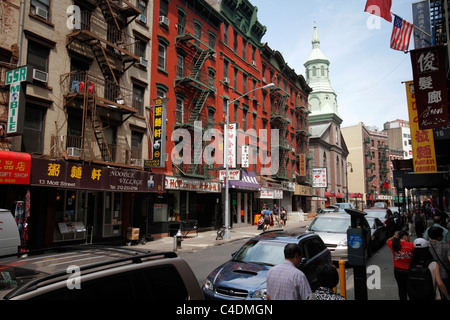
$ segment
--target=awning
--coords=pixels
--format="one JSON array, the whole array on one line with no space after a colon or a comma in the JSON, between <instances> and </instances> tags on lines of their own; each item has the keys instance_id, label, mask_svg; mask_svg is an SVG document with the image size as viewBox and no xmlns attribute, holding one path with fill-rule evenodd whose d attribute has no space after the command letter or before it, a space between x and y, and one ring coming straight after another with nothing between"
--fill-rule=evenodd
<instances>
[{"instance_id":1,"label":"awning","mask_svg":"<svg viewBox=\"0 0 450 320\"><path fill-rule=\"evenodd\" d=\"M334 196L337 198L345 198L346 197L345 193L338 193Z\"/></svg>"},{"instance_id":2,"label":"awning","mask_svg":"<svg viewBox=\"0 0 450 320\"><path fill-rule=\"evenodd\" d=\"M229 188L242 190L259 191L261 187L261 186L258 181L255 173L251 171L242 170L241 173L241 180L230 180L229 183ZM223 187L225 187L225 185L223 182Z\"/></svg>"},{"instance_id":3,"label":"awning","mask_svg":"<svg viewBox=\"0 0 450 320\"><path fill-rule=\"evenodd\" d=\"M361 198L363 197L361 193L349 193L349 198Z\"/></svg>"},{"instance_id":4,"label":"awning","mask_svg":"<svg viewBox=\"0 0 450 320\"><path fill-rule=\"evenodd\" d=\"M30 184L31 160L30 154L25 153L21 153L6 151L0 151L0 184L7 184L26 185Z\"/></svg>"}]
</instances>

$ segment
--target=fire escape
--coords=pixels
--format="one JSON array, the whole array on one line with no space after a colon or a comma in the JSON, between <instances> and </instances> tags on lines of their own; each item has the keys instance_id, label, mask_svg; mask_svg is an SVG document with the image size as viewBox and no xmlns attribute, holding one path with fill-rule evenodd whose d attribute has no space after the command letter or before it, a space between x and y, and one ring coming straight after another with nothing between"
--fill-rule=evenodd
<instances>
[{"instance_id":1,"label":"fire escape","mask_svg":"<svg viewBox=\"0 0 450 320\"><path fill-rule=\"evenodd\" d=\"M175 83L175 89L179 92L183 92L187 98L183 113L176 121L175 128L184 128L190 131L194 150L190 164L185 164L179 169L184 175L193 177L206 178L209 174L208 166L201 161L204 145L202 135L194 136L194 129L206 130L205 125L207 122L207 109L205 108L208 98L215 93L214 82L214 78L207 71L205 64L212 57L215 52L213 48L208 45L207 34L203 33L200 27L193 22L187 21L185 25L178 28L178 35L175 40L176 51L184 53L182 61L178 61ZM202 122L201 128L195 126L198 121ZM194 147L201 145L202 148Z\"/></svg>"},{"instance_id":2,"label":"fire escape","mask_svg":"<svg viewBox=\"0 0 450 320\"><path fill-rule=\"evenodd\" d=\"M130 164L129 154L131 150L127 143L121 148L108 142L105 132L106 127L105 120L110 114L119 118L122 123L130 116L138 111L133 104L133 91L120 85L120 81L123 75L131 66L140 61L140 57L135 55L135 39L126 33L126 27L142 12L127 0L96 0L97 6L100 10L87 11L81 13L81 28L72 30L67 36L67 48L85 55L92 60L97 62L100 73L85 71L74 71L68 74L61 75L61 85L64 93L65 107L82 108L82 135L78 144L66 140L66 147L77 145L80 153L65 155L78 157L85 159L124 164ZM96 141L97 149L91 142Z\"/></svg>"},{"instance_id":3,"label":"fire escape","mask_svg":"<svg viewBox=\"0 0 450 320\"><path fill-rule=\"evenodd\" d=\"M288 141L290 119L288 117L288 103L289 95L280 88L276 90L272 90L270 100L271 98L271 110L270 117L271 129L279 129L279 168L278 173L274 175L274 177L283 180L289 180L288 167L287 165L290 160L289 153L292 148Z\"/></svg>"},{"instance_id":4,"label":"fire escape","mask_svg":"<svg viewBox=\"0 0 450 320\"><path fill-rule=\"evenodd\" d=\"M308 131L308 116L310 112L307 106L299 103L295 107L295 112L297 119L297 126L295 129L295 135L297 140L296 159L300 166L300 158L303 153L305 156L305 166L306 172L308 172L310 157L308 149L308 145L310 135ZM297 179L299 183L303 182L306 183L310 182L310 177L309 179L308 173L305 177L301 177L297 175Z\"/></svg>"}]
</instances>

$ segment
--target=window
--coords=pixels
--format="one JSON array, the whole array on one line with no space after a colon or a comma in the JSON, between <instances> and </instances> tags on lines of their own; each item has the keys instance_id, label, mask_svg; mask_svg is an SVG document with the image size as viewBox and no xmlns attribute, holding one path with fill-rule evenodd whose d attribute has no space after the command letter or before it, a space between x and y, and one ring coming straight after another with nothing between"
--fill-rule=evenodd
<instances>
[{"instance_id":1,"label":"window","mask_svg":"<svg viewBox=\"0 0 450 320\"><path fill-rule=\"evenodd\" d=\"M49 20L49 18L50 0L31 0L30 11L31 13L40 17L46 20Z\"/></svg>"},{"instance_id":2,"label":"window","mask_svg":"<svg viewBox=\"0 0 450 320\"><path fill-rule=\"evenodd\" d=\"M223 116L226 117L228 110L227 111L228 105L228 100L224 99L223 99Z\"/></svg>"},{"instance_id":3,"label":"window","mask_svg":"<svg viewBox=\"0 0 450 320\"><path fill-rule=\"evenodd\" d=\"M146 41L142 39L136 38L135 47L135 55L139 57L145 58L146 57L146 53L147 43Z\"/></svg>"},{"instance_id":4,"label":"window","mask_svg":"<svg viewBox=\"0 0 450 320\"><path fill-rule=\"evenodd\" d=\"M229 26L226 24L224 24L224 42L227 46L228 44L228 32Z\"/></svg>"},{"instance_id":5,"label":"window","mask_svg":"<svg viewBox=\"0 0 450 320\"><path fill-rule=\"evenodd\" d=\"M234 89L237 90L238 90L238 70L236 67L234 70Z\"/></svg>"},{"instance_id":6,"label":"window","mask_svg":"<svg viewBox=\"0 0 450 320\"><path fill-rule=\"evenodd\" d=\"M214 88L215 72L213 70L209 70L208 75L208 85L212 88Z\"/></svg>"},{"instance_id":7,"label":"window","mask_svg":"<svg viewBox=\"0 0 450 320\"><path fill-rule=\"evenodd\" d=\"M177 75L176 73L177 78L183 78L184 76L184 71L185 65L184 67L185 60L183 56L179 54L177 56Z\"/></svg>"},{"instance_id":8,"label":"window","mask_svg":"<svg viewBox=\"0 0 450 320\"><path fill-rule=\"evenodd\" d=\"M168 0L161 0L160 3L160 16L162 16L167 17L168 15Z\"/></svg>"},{"instance_id":9,"label":"window","mask_svg":"<svg viewBox=\"0 0 450 320\"><path fill-rule=\"evenodd\" d=\"M243 117L242 121L243 125L243 130L246 131L247 129L247 120L248 110L244 109L243 112Z\"/></svg>"},{"instance_id":10,"label":"window","mask_svg":"<svg viewBox=\"0 0 450 320\"><path fill-rule=\"evenodd\" d=\"M177 97L176 102L176 115L175 113L176 119L176 123L184 123L184 106L185 102L183 98L181 97Z\"/></svg>"},{"instance_id":11,"label":"window","mask_svg":"<svg viewBox=\"0 0 450 320\"><path fill-rule=\"evenodd\" d=\"M142 0L138 0L136 5L137 9L141 11L142 13L142 17L138 17L139 21L146 23L147 13L147 2Z\"/></svg>"},{"instance_id":12,"label":"window","mask_svg":"<svg viewBox=\"0 0 450 320\"><path fill-rule=\"evenodd\" d=\"M184 34L185 32L186 18L186 14L184 12L180 11L178 11L178 35Z\"/></svg>"},{"instance_id":13,"label":"window","mask_svg":"<svg viewBox=\"0 0 450 320\"><path fill-rule=\"evenodd\" d=\"M32 153L43 153L43 145L44 123L45 109L44 109L30 105L27 105L26 108L24 124L24 132L22 140L23 145L22 150L23 152Z\"/></svg>"},{"instance_id":14,"label":"window","mask_svg":"<svg viewBox=\"0 0 450 320\"><path fill-rule=\"evenodd\" d=\"M245 74L243 74L243 93L247 93L248 92L247 88L248 76Z\"/></svg>"},{"instance_id":15,"label":"window","mask_svg":"<svg viewBox=\"0 0 450 320\"><path fill-rule=\"evenodd\" d=\"M242 49L242 53L244 61L246 61L246 56L247 50L246 52L247 45L247 41L246 43L243 39L242 43L243 47Z\"/></svg>"},{"instance_id":16,"label":"window","mask_svg":"<svg viewBox=\"0 0 450 320\"><path fill-rule=\"evenodd\" d=\"M234 38L233 47L235 52L237 52L238 46L238 36L236 31L234 31Z\"/></svg>"},{"instance_id":17,"label":"window","mask_svg":"<svg viewBox=\"0 0 450 320\"><path fill-rule=\"evenodd\" d=\"M133 108L137 110L139 115L144 115L144 100L145 88L142 87L137 85L133 85Z\"/></svg>"},{"instance_id":18,"label":"window","mask_svg":"<svg viewBox=\"0 0 450 320\"><path fill-rule=\"evenodd\" d=\"M158 47L158 68L163 69L161 70L166 70L166 56L167 46L161 42L159 42Z\"/></svg>"},{"instance_id":19,"label":"window","mask_svg":"<svg viewBox=\"0 0 450 320\"><path fill-rule=\"evenodd\" d=\"M237 122L238 118L238 105L236 104L234 104L234 122Z\"/></svg>"},{"instance_id":20,"label":"window","mask_svg":"<svg viewBox=\"0 0 450 320\"><path fill-rule=\"evenodd\" d=\"M208 41L209 47L214 49L215 48L216 36L216 35L210 32L209 35Z\"/></svg>"},{"instance_id":21,"label":"window","mask_svg":"<svg viewBox=\"0 0 450 320\"><path fill-rule=\"evenodd\" d=\"M253 129L255 129L256 131L257 127L257 114L253 113Z\"/></svg>"},{"instance_id":22,"label":"window","mask_svg":"<svg viewBox=\"0 0 450 320\"><path fill-rule=\"evenodd\" d=\"M29 65L36 69L44 72L48 72L48 65L49 55L50 51L49 48L42 46L32 41L29 41L28 46L28 54L27 61L28 65Z\"/></svg>"},{"instance_id":23,"label":"window","mask_svg":"<svg viewBox=\"0 0 450 320\"><path fill-rule=\"evenodd\" d=\"M131 158L134 159L142 159L142 146L143 134L140 132L138 132L132 131L131 136Z\"/></svg>"},{"instance_id":24,"label":"window","mask_svg":"<svg viewBox=\"0 0 450 320\"><path fill-rule=\"evenodd\" d=\"M224 63L224 81L227 77L228 79L229 73L229 62L225 60Z\"/></svg>"},{"instance_id":25,"label":"window","mask_svg":"<svg viewBox=\"0 0 450 320\"><path fill-rule=\"evenodd\" d=\"M208 108L208 124L211 128L212 127L214 126L215 112L214 108L210 108L212 107Z\"/></svg>"}]
</instances>

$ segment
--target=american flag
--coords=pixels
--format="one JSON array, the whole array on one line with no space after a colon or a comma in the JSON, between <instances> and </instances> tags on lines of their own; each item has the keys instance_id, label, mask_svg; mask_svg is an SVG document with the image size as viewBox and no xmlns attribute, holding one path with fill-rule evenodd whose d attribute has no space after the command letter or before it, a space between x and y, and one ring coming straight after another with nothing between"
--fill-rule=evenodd
<instances>
[{"instance_id":1,"label":"american flag","mask_svg":"<svg viewBox=\"0 0 450 320\"><path fill-rule=\"evenodd\" d=\"M395 50L403 51L407 51L409 47L410 38L414 25L399 17L395 15L393 30L391 38L391 43L390 47Z\"/></svg>"}]
</instances>

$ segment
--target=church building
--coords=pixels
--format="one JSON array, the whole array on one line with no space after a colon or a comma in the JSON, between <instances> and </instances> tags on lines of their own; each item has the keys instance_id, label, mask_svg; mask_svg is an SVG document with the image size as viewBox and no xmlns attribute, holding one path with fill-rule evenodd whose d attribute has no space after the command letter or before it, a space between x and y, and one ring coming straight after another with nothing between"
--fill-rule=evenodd
<instances>
[{"instance_id":1,"label":"church building","mask_svg":"<svg viewBox=\"0 0 450 320\"><path fill-rule=\"evenodd\" d=\"M322 184L314 186L314 195L312 203L312 212L337 202L347 202L348 197L347 190L347 171L350 172L351 168L347 162L348 150L341 132L341 125L343 120L338 111L337 95L331 86L330 77L330 62L320 48L320 41L317 28L315 24L313 33L312 46L312 51L308 59L304 64L307 83L313 90L308 97L310 116L309 114L310 154L312 169L316 172L314 169L326 169L326 181L322 181ZM313 185L316 180L313 172Z\"/></svg>"}]
</instances>

